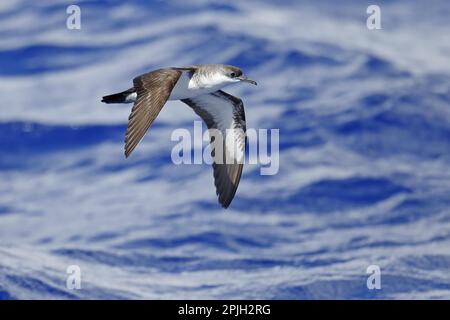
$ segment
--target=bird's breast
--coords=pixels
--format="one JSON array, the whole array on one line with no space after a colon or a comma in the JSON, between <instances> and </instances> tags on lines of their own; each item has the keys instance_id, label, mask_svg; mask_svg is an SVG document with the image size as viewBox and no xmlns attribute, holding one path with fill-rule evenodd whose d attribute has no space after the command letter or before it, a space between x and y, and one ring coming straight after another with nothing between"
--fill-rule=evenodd
<instances>
[{"instance_id":1,"label":"bird's breast","mask_svg":"<svg viewBox=\"0 0 450 320\"><path fill-rule=\"evenodd\" d=\"M169 97L169 100L178 100L192 98L197 96L214 92L220 89L220 87L212 86L206 86L197 78L191 77L188 72L183 72L173 89Z\"/></svg>"}]
</instances>

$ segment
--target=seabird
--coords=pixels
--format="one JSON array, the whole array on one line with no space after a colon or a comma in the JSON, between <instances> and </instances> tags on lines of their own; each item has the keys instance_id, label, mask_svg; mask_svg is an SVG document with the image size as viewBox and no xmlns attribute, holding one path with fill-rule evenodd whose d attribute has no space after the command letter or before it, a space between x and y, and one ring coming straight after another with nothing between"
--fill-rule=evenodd
<instances>
[{"instance_id":1,"label":"seabird","mask_svg":"<svg viewBox=\"0 0 450 320\"><path fill-rule=\"evenodd\" d=\"M163 68L143 74L133 79L133 87L125 91L103 97L102 102L109 103L134 103L129 118L125 141L125 157L128 158L168 100L180 100L192 108L194 112L202 118L209 130L216 129L222 134L222 145L214 144L214 138L211 138L214 180L219 202L225 209L229 206L234 197L241 177L245 154L246 137L245 133L246 129L244 106L242 100L221 90L224 87L232 83L245 82L256 85L255 81L246 77L238 67L220 64L203 64L179 68L175 67ZM220 149L226 152L216 152Z\"/></svg>"}]
</instances>

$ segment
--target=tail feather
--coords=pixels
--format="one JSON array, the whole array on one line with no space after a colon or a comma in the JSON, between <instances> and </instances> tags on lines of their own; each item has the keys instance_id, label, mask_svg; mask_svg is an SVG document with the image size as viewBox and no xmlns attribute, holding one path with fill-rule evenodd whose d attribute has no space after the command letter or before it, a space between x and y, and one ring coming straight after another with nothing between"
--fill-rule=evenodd
<instances>
[{"instance_id":1,"label":"tail feather","mask_svg":"<svg viewBox=\"0 0 450 320\"><path fill-rule=\"evenodd\" d=\"M108 103L106 104L115 103L123 103L132 102L128 99L131 94L135 93L135 89L133 88L131 88L127 90L119 93L103 96L101 102Z\"/></svg>"}]
</instances>

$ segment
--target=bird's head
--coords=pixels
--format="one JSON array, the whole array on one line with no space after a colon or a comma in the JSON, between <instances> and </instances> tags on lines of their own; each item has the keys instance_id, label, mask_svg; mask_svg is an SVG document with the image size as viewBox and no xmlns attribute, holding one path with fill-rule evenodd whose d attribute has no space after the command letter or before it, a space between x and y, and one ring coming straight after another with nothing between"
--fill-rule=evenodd
<instances>
[{"instance_id":1,"label":"bird's head","mask_svg":"<svg viewBox=\"0 0 450 320\"><path fill-rule=\"evenodd\" d=\"M197 70L202 86L207 87L211 87L217 90L223 87L233 83L242 82L246 82L254 85L258 84L254 80L250 79L246 76L245 76L240 68L234 66L221 64L205 64L199 66Z\"/></svg>"},{"instance_id":2,"label":"bird's head","mask_svg":"<svg viewBox=\"0 0 450 320\"><path fill-rule=\"evenodd\" d=\"M223 77L224 82L232 83L239 82L246 82L255 85L257 85L256 81L253 80L244 75L241 69L237 67L229 65L223 65L221 69L220 67L220 72Z\"/></svg>"},{"instance_id":3,"label":"bird's head","mask_svg":"<svg viewBox=\"0 0 450 320\"><path fill-rule=\"evenodd\" d=\"M222 88L230 84L240 82L246 82L254 85L258 84L254 80L250 79L246 76L245 76L240 68L234 66L221 64L204 64L195 66L197 70L196 72L197 76L197 82L201 87L205 88L209 88L213 90L217 90Z\"/></svg>"}]
</instances>

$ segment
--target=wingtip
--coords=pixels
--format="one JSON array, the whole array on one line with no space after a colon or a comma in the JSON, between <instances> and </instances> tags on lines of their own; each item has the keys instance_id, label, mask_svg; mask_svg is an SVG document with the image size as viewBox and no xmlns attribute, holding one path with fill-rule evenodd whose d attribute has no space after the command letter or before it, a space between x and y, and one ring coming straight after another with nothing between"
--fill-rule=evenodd
<instances>
[{"instance_id":1,"label":"wingtip","mask_svg":"<svg viewBox=\"0 0 450 320\"><path fill-rule=\"evenodd\" d=\"M219 197L218 201L222 207L222 208L227 209L228 209L228 208L230 205L232 201L232 199L230 200L221 200Z\"/></svg>"}]
</instances>

